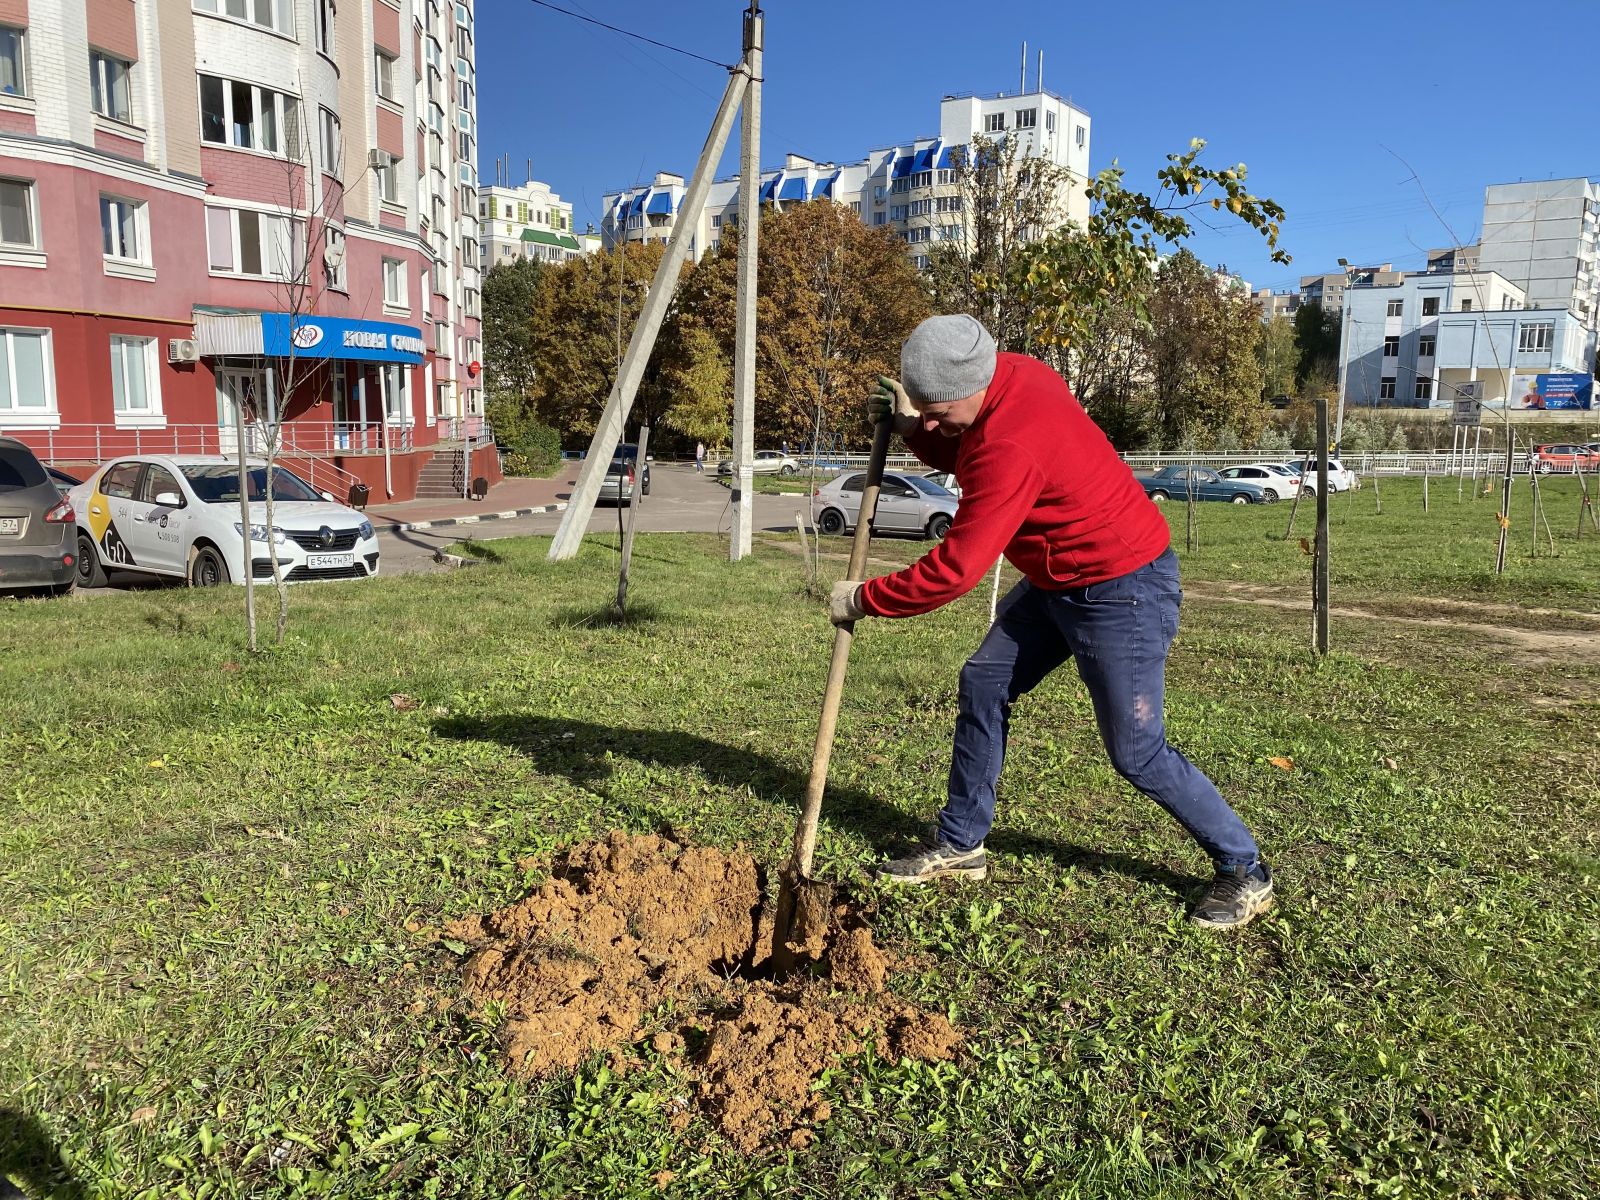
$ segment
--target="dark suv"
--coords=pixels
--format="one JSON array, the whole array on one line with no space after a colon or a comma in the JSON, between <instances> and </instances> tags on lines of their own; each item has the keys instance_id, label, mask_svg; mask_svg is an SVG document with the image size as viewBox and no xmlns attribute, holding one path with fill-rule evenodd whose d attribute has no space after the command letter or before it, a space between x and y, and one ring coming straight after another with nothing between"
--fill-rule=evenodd
<instances>
[{"instance_id":1,"label":"dark suv","mask_svg":"<svg viewBox=\"0 0 1600 1200\"><path fill-rule=\"evenodd\" d=\"M32 451L22 442L0 436L0 592L43 588L57 595L72 591L76 576L76 523L74 510Z\"/></svg>"}]
</instances>

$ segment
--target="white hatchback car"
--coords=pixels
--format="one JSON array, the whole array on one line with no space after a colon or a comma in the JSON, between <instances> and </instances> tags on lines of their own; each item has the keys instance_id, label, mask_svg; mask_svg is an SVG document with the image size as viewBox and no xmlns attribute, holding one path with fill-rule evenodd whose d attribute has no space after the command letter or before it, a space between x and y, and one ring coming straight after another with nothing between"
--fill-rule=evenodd
<instances>
[{"instance_id":1,"label":"white hatchback car","mask_svg":"<svg viewBox=\"0 0 1600 1200\"><path fill-rule=\"evenodd\" d=\"M189 579L196 586L243 582L246 568L245 529L241 513L238 461L220 456L130 456L109 461L68 493L77 515L78 583L86 588L105 584L107 568ZM366 578L378 574L380 553L374 526L359 512L334 501L282 466L273 466L274 528L266 529L266 462L254 459L247 463L250 531L250 571L256 580L271 580L273 555L286 581Z\"/></svg>"},{"instance_id":2,"label":"white hatchback car","mask_svg":"<svg viewBox=\"0 0 1600 1200\"><path fill-rule=\"evenodd\" d=\"M1277 496L1280 500L1293 498L1299 488L1299 476L1278 464L1259 463L1241 466L1232 466L1221 469L1217 472L1224 480L1235 480L1254 483Z\"/></svg>"}]
</instances>

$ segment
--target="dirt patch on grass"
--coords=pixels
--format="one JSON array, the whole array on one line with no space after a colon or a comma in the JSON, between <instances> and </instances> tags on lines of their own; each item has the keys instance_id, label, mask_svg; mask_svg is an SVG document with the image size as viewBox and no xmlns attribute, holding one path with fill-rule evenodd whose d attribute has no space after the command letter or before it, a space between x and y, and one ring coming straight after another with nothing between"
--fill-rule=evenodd
<instances>
[{"instance_id":1,"label":"dirt patch on grass","mask_svg":"<svg viewBox=\"0 0 1600 1200\"><path fill-rule=\"evenodd\" d=\"M1368 606L1330 605L1331 616L1433 628L1445 628L1505 643L1532 652L1553 657L1600 652L1600 624L1586 614L1547 609L1521 609L1428 597L1411 599L1395 597ZM1309 616L1310 596L1262 585L1239 582L1202 581L1185 583L1185 591L1197 599L1238 603L1263 604L1279 608L1305 610ZM1558 619L1566 627L1554 629L1499 623L1521 617L1525 614L1545 625Z\"/></svg>"},{"instance_id":2,"label":"dirt patch on grass","mask_svg":"<svg viewBox=\"0 0 1600 1200\"><path fill-rule=\"evenodd\" d=\"M814 946L811 969L783 982L762 978L771 926L763 905L763 873L750 855L681 845L664 837L614 834L573 848L557 862L551 880L516 905L451 923L444 934L469 946L462 973L465 993L479 1007L495 1001L506 1013L501 1037L510 1071L526 1078L571 1070L593 1055L606 1052L625 1071L632 1047L647 1045L691 1076L699 1105L736 1147L749 1153L775 1137L803 1146L829 1109L812 1091L821 1072L871 1043L887 1058L949 1059L954 1055L960 1036L947 1020L884 994L891 966L859 914L846 904L834 907L827 936Z\"/></svg>"}]
</instances>

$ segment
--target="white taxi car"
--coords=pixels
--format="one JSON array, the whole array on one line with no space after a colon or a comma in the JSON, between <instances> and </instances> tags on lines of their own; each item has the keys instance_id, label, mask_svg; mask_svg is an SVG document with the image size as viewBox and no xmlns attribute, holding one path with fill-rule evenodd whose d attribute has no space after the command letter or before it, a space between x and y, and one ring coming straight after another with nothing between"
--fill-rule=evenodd
<instances>
[{"instance_id":1,"label":"white taxi car","mask_svg":"<svg viewBox=\"0 0 1600 1200\"><path fill-rule=\"evenodd\" d=\"M266 528L266 462L248 460L249 555L240 504L240 474L237 461L220 456L139 455L113 459L67 493L77 515L78 583L88 588L105 584L107 568L183 578L197 586L243 582L247 566L256 580L271 580L273 555L286 581L364 578L378 574L380 553L374 527L360 512L337 503L279 464L273 467L274 527Z\"/></svg>"}]
</instances>

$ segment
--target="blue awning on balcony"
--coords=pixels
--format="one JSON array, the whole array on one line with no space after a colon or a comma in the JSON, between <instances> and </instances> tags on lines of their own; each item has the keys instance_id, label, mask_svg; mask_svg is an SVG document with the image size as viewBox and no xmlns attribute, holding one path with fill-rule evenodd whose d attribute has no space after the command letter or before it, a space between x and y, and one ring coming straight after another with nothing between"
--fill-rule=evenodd
<instances>
[{"instance_id":1,"label":"blue awning on balcony","mask_svg":"<svg viewBox=\"0 0 1600 1200\"><path fill-rule=\"evenodd\" d=\"M934 170L935 165L935 159L939 144L935 144L925 148L916 154L912 168L914 172L922 172Z\"/></svg>"},{"instance_id":2,"label":"blue awning on balcony","mask_svg":"<svg viewBox=\"0 0 1600 1200\"><path fill-rule=\"evenodd\" d=\"M659 191L652 194L644 210L649 214L670 214L673 210L673 205L671 193L666 191Z\"/></svg>"},{"instance_id":3,"label":"blue awning on balcony","mask_svg":"<svg viewBox=\"0 0 1600 1200\"><path fill-rule=\"evenodd\" d=\"M765 182L761 190L758 203L765 203L774 200L779 181L779 176L774 176L772 179Z\"/></svg>"},{"instance_id":4,"label":"blue awning on balcony","mask_svg":"<svg viewBox=\"0 0 1600 1200\"><path fill-rule=\"evenodd\" d=\"M956 162L956 156L958 151L964 150L964 147L958 146L946 148L943 152L939 159L938 165L940 169L949 169L954 167Z\"/></svg>"},{"instance_id":5,"label":"blue awning on balcony","mask_svg":"<svg viewBox=\"0 0 1600 1200\"><path fill-rule=\"evenodd\" d=\"M896 159L891 170L891 178L896 179L908 176L912 171L914 156L907 154Z\"/></svg>"},{"instance_id":6,"label":"blue awning on balcony","mask_svg":"<svg viewBox=\"0 0 1600 1200\"><path fill-rule=\"evenodd\" d=\"M642 191L634 197L628 208L629 215L635 215L642 212L647 193Z\"/></svg>"},{"instance_id":7,"label":"blue awning on balcony","mask_svg":"<svg viewBox=\"0 0 1600 1200\"><path fill-rule=\"evenodd\" d=\"M824 198L834 198L834 188L842 172L837 171L827 178L819 178L816 182L811 194L812 199Z\"/></svg>"},{"instance_id":8,"label":"blue awning on balcony","mask_svg":"<svg viewBox=\"0 0 1600 1200\"><path fill-rule=\"evenodd\" d=\"M779 199L785 201L795 200L802 201L807 199L805 177L797 175L784 180L779 192Z\"/></svg>"}]
</instances>

